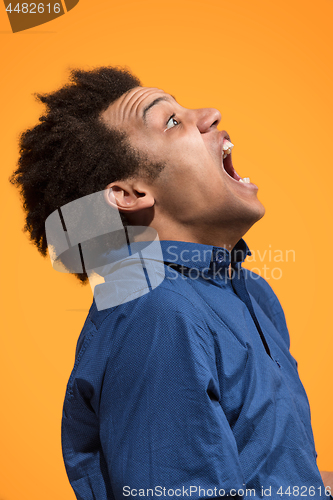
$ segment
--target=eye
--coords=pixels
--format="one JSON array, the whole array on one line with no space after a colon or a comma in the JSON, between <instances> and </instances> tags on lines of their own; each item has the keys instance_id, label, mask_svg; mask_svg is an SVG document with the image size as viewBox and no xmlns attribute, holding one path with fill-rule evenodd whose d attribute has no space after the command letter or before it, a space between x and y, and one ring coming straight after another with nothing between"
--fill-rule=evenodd
<instances>
[{"instance_id":1,"label":"eye","mask_svg":"<svg viewBox=\"0 0 333 500\"><path fill-rule=\"evenodd\" d=\"M175 126L179 125L180 121L179 123L175 118L174 119L175 115L174 113L168 120L166 125L166 129L169 129L174 127Z\"/></svg>"}]
</instances>

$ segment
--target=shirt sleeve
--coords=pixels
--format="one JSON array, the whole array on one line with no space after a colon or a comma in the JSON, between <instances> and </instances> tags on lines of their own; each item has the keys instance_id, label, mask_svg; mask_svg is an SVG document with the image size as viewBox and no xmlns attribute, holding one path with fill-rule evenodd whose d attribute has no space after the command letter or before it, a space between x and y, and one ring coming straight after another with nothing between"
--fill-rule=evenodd
<instances>
[{"instance_id":1,"label":"shirt sleeve","mask_svg":"<svg viewBox=\"0 0 333 500\"><path fill-rule=\"evenodd\" d=\"M224 496L245 487L235 440L230 426L219 402L221 398L217 369L217 350L212 336L194 307L183 295L159 287L139 300L128 303L127 312L117 317L117 325L107 326L114 329L112 347L105 373L100 400L99 420L100 424L100 439L115 498L123 500L126 496L146 496L147 489L153 490L153 496L180 496L194 499Z\"/></svg>"}]
</instances>

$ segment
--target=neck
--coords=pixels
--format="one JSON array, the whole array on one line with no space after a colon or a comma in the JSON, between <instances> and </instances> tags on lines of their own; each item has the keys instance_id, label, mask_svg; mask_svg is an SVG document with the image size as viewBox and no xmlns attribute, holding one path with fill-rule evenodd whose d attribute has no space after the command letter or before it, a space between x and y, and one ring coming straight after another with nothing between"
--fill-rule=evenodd
<instances>
[{"instance_id":1,"label":"neck","mask_svg":"<svg viewBox=\"0 0 333 500\"><path fill-rule=\"evenodd\" d=\"M225 248L229 251L231 251L239 240L244 236L248 229L243 230L234 227L226 229L215 227L216 228L207 227L203 228L199 227L180 226L171 222L165 223L162 225L154 224L155 220L151 225L157 232L160 240L164 240L183 241L196 243Z\"/></svg>"}]
</instances>

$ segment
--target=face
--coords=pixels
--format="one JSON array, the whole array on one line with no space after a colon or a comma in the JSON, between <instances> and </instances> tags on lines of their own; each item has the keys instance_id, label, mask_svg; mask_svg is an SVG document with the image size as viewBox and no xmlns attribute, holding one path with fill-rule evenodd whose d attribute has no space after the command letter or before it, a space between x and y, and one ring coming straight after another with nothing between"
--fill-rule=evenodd
<instances>
[{"instance_id":1,"label":"face","mask_svg":"<svg viewBox=\"0 0 333 500\"><path fill-rule=\"evenodd\" d=\"M119 98L103 113L102 118L108 127L125 131L133 147L150 159L154 163L162 163L166 166L151 184L150 188L155 200L155 210L160 216L187 226L192 226L206 231L210 228L242 228L243 233L264 214L264 208L257 198L258 187L253 184L242 182L233 167L230 153L223 160L223 148L226 149L230 138L226 131L217 130L221 117L220 112L214 108L190 109L182 107L172 96L157 88L136 87Z\"/></svg>"}]
</instances>

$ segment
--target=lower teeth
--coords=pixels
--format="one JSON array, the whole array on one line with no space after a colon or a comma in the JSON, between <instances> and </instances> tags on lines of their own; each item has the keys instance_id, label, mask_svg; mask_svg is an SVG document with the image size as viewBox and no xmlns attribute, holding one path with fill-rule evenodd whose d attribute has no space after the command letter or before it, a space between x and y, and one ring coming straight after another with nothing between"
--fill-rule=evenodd
<instances>
[{"instance_id":1,"label":"lower teeth","mask_svg":"<svg viewBox=\"0 0 333 500\"><path fill-rule=\"evenodd\" d=\"M246 183L250 183L250 178L243 178L239 179L239 182Z\"/></svg>"}]
</instances>

